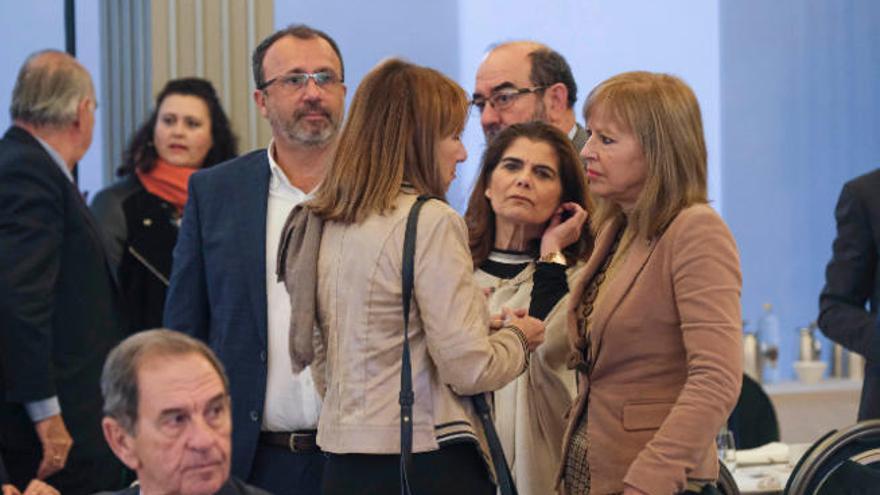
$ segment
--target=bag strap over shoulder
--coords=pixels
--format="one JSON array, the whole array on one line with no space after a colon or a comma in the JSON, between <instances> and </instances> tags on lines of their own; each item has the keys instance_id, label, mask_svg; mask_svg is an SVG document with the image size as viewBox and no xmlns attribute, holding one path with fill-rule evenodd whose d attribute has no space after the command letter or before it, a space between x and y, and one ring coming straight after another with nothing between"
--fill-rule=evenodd
<instances>
[{"instance_id":1,"label":"bag strap over shoulder","mask_svg":"<svg viewBox=\"0 0 880 495\"><path fill-rule=\"evenodd\" d=\"M492 416L491 409L484 393L471 396L472 402L478 414L484 429L486 435L492 461L495 468L498 487L501 495L517 495L518 493L507 463L500 440L497 433Z\"/></svg>"},{"instance_id":2,"label":"bag strap over shoulder","mask_svg":"<svg viewBox=\"0 0 880 495\"><path fill-rule=\"evenodd\" d=\"M414 258L418 218L421 208L432 196L422 195L417 198L410 211L407 220L403 248L402 277L402 294L404 330L401 371L401 383L399 399L400 409L400 437L401 441L400 470L401 495L412 495L409 483L409 475L412 471L413 413L414 394L413 390L410 348L408 334L408 327L414 280ZM486 435L501 495L517 495L517 491L507 464L485 395L479 394L471 397L472 402L479 416Z\"/></svg>"},{"instance_id":3,"label":"bag strap over shoulder","mask_svg":"<svg viewBox=\"0 0 880 495\"><path fill-rule=\"evenodd\" d=\"M401 442L400 473L401 495L411 495L408 476L412 471L413 420L412 413L414 399L408 327L414 280L414 258L418 218L421 208L432 196L422 195L417 198L409 213L406 225L403 249L402 276L402 293L404 332L404 340L402 354L400 395L399 394L400 414L400 436Z\"/></svg>"}]
</instances>

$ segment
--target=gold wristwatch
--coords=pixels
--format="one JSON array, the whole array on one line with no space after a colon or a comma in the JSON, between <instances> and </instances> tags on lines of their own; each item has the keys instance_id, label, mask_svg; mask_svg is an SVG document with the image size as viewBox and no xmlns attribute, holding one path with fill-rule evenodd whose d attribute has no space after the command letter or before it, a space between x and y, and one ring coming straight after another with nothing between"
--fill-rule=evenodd
<instances>
[{"instance_id":1,"label":"gold wristwatch","mask_svg":"<svg viewBox=\"0 0 880 495\"><path fill-rule=\"evenodd\" d=\"M545 263L553 263L562 265L567 267L567 261L564 255L559 251L555 251L542 255L539 259L539 261Z\"/></svg>"}]
</instances>

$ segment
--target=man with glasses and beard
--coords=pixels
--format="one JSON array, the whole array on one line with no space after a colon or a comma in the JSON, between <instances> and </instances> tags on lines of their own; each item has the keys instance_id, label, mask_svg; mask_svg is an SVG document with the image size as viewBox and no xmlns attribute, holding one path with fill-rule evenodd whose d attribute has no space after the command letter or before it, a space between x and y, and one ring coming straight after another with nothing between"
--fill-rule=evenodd
<instances>
[{"instance_id":1,"label":"man with glasses and beard","mask_svg":"<svg viewBox=\"0 0 880 495\"><path fill-rule=\"evenodd\" d=\"M494 46L485 56L477 71L472 104L480 113L480 119L486 140L490 140L502 130L510 125L538 120L552 125L568 135L577 151L581 151L588 138L583 127L577 124L573 107L577 99L577 88L570 67L562 55L543 44L531 41L515 41Z\"/></svg>"},{"instance_id":2,"label":"man with glasses and beard","mask_svg":"<svg viewBox=\"0 0 880 495\"><path fill-rule=\"evenodd\" d=\"M345 92L343 63L337 44L325 33L301 24L278 31L260 43L253 55L256 105L272 127L272 140L267 147L193 175L174 256L172 274L166 302L164 322L167 327L177 329L208 343L224 364L229 376L233 423L232 475L275 494L319 494L324 458L314 440L321 402L314 388L311 368L294 369L287 349L291 305L283 284L276 281L276 253L282 228L290 211L298 204L309 199L321 181L334 152L337 133L343 118Z\"/></svg>"}]
</instances>

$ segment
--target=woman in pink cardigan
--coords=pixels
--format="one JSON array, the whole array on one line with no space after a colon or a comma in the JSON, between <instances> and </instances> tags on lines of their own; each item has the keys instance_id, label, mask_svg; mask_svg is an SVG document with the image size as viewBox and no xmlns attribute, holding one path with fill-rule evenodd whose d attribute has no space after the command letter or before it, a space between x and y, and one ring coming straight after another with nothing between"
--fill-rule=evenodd
<instances>
[{"instance_id":1,"label":"woman in pink cardigan","mask_svg":"<svg viewBox=\"0 0 880 495\"><path fill-rule=\"evenodd\" d=\"M690 88L676 76L632 71L607 79L590 93L584 111L589 139L582 152L587 164L588 186L598 205L590 220L597 233L596 245L579 282L572 289L569 317L569 338L573 345L568 364L580 374L578 396L569 416L559 477L565 494L650 494L697 493L715 481L719 467L713 440L737 401L742 376L740 314L741 277L735 240L719 215L706 204L707 156L698 102Z\"/></svg>"}]
</instances>

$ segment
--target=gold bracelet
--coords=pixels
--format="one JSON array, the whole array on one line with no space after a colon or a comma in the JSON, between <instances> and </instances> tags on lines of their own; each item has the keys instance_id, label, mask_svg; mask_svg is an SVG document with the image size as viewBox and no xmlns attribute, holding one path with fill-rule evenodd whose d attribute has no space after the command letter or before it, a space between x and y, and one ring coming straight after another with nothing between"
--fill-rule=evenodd
<instances>
[{"instance_id":1,"label":"gold bracelet","mask_svg":"<svg viewBox=\"0 0 880 495\"><path fill-rule=\"evenodd\" d=\"M543 255L539 258L539 262L559 264L567 267L567 260L562 252L558 251L554 251Z\"/></svg>"}]
</instances>

